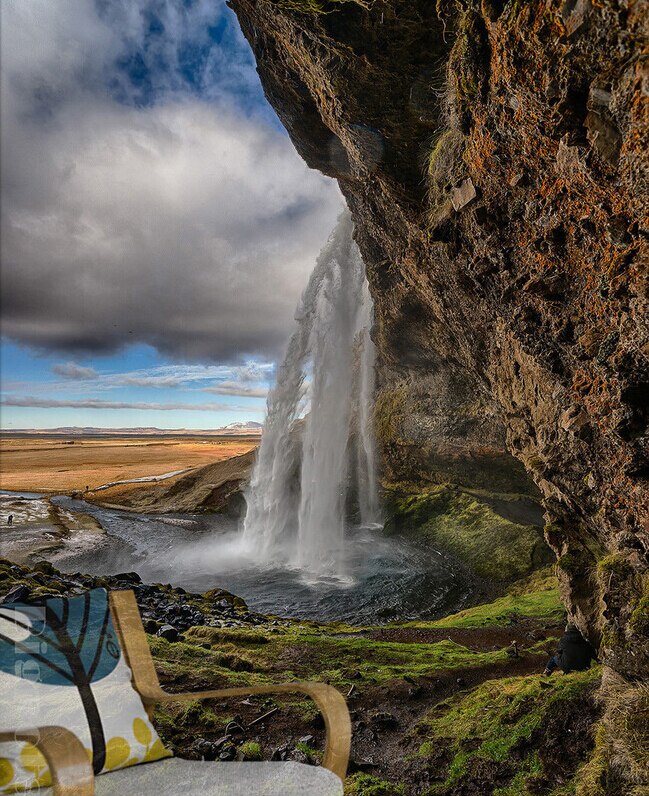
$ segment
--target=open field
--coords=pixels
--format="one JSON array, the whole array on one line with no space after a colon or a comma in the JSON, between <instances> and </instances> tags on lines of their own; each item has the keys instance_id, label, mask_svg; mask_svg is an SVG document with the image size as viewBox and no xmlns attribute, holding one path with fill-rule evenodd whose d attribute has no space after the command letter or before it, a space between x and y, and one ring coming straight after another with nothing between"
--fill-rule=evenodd
<instances>
[{"instance_id":1,"label":"open field","mask_svg":"<svg viewBox=\"0 0 649 796\"><path fill-rule=\"evenodd\" d=\"M258 446L259 438L226 436L220 437L103 437L99 438L91 437L68 439L54 438L45 436L0 438L0 489L45 492L60 492L83 491L87 486L92 490L111 482L155 476L202 466L250 451Z\"/></svg>"}]
</instances>

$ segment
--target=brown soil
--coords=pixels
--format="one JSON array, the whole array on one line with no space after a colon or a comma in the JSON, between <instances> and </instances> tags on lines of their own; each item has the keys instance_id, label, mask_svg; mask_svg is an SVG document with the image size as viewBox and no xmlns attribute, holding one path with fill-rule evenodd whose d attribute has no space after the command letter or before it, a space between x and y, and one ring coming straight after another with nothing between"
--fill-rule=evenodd
<instances>
[{"instance_id":1,"label":"brown soil","mask_svg":"<svg viewBox=\"0 0 649 796\"><path fill-rule=\"evenodd\" d=\"M486 651L494 649L501 649L515 641L521 649L541 641L557 638L561 631L557 626L542 626L532 620L522 620L509 627L477 628L438 628L396 627L382 628L364 633L367 637L377 641L388 641L402 643L431 643L447 640L480 651Z\"/></svg>"}]
</instances>

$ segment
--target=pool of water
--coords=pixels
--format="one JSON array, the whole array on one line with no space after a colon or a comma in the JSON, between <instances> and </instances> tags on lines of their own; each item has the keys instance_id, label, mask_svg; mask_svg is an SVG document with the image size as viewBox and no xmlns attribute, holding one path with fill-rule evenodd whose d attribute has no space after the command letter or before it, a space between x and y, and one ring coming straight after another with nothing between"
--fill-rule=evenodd
<instances>
[{"instance_id":1,"label":"pool of water","mask_svg":"<svg viewBox=\"0 0 649 796\"><path fill-rule=\"evenodd\" d=\"M102 508L84 501L60 496L52 500L67 512L91 514L102 526L104 533L77 531L46 556L62 571L102 575L135 570L145 582L163 582L200 592L217 587L224 588L244 598L251 609L282 616L363 623L435 617L463 607L470 601L474 588L471 578L453 559L430 547L402 537L388 536L379 528L350 528L347 534L345 572L341 578L312 577L286 565L260 565L243 550L236 521L219 515L145 515Z\"/></svg>"}]
</instances>

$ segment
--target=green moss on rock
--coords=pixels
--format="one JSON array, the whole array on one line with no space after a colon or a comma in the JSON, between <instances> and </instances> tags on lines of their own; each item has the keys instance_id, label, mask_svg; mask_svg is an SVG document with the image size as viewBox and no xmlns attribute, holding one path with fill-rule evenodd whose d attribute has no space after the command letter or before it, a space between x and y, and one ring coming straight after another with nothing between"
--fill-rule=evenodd
<instances>
[{"instance_id":1,"label":"green moss on rock","mask_svg":"<svg viewBox=\"0 0 649 796\"><path fill-rule=\"evenodd\" d=\"M597 567L598 573L606 578L612 575L620 577L625 577L630 573L631 569L628 559L622 554L613 554L603 558L598 562Z\"/></svg>"},{"instance_id":2,"label":"green moss on rock","mask_svg":"<svg viewBox=\"0 0 649 796\"><path fill-rule=\"evenodd\" d=\"M404 388L381 390L376 398L374 408L374 426L378 441L383 447L392 443L397 443L401 440L402 432L401 426L403 414L407 411L408 391Z\"/></svg>"},{"instance_id":3,"label":"green moss on rock","mask_svg":"<svg viewBox=\"0 0 649 796\"><path fill-rule=\"evenodd\" d=\"M492 602L464 610L432 623L433 627L452 627L477 628L492 625L508 625L513 619L532 618L553 623L561 622L565 608L561 602L556 578L546 569L520 584L516 584L508 590L506 595Z\"/></svg>"},{"instance_id":4,"label":"green moss on rock","mask_svg":"<svg viewBox=\"0 0 649 796\"><path fill-rule=\"evenodd\" d=\"M203 643L220 644L227 643L247 645L260 645L269 643L269 638L263 633L258 631L243 629L220 628L208 626L196 626L188 629L184 634L185 640L198 644Z\"/></svg>"},{"instance_id":5,"label":"green moss on rock","mask_svg":"<svg viewBox=\"0 0 649 796\"><path fill-rule=\"evenodd\" d=\"M361 0L275 0L276 5L280 8L301 13L310 14L323 14L330 13L337 10L342 6L346 4L352 4L366 9L369 5Z\"/></svg>"},{"instance_id":6,"label":"green moss on rock","mask_svg":"<svg viewBox=\"0 0 649 796\"><path fill-rule=\"evenodd\" d=\"M640 598L632 613L629 625L632 631L639 635L649 636L649 595L645 595Z\"/></svg>"},{"instance_id":7,"label":"green moss on rock","mask_svg":"<svg viewBox=\"0 0 649 796\"><path fill-rule=\"evenodd\" d=\"M497 582L510 581L523 577L541 565L549 563L554 557L544 540L540 529L535 526L515 523L497 514L488 504L477 497L455 488L441 486L413 494L392 493L387 501L391 518L386 527L416 534L445 549L467 564L476 575Z\"/></svg>"},{"instance_id":8,"label":"green moss on rock","mask_svg":"<svg viewBox=\"0 0 649 796\"><path fill-rule=\"evenodd\" d=\"M172 643L156 636L148 636L149 644L159 672L166 680L172 680L179 686L216 687L220 685L242 685L253 682L263 682L254 671L259 668L249 659L234 653L217 650L207 650L189 643L179 642Z\"/></svg>"}]
</instances>

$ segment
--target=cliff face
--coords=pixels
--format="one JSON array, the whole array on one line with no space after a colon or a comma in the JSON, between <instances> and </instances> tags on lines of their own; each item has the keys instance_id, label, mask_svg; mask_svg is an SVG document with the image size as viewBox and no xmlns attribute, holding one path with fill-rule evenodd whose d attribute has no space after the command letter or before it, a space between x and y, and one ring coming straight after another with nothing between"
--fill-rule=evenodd
<instances>
[{"instance_id":1,"label":"cliff face","mask_svg":"<svg viewBox=\"0 0 649 796\"><path fill-rule=\"evenodd\" d=\"M337 178L352 210L376 306L376 340L381 357L377 418L391 478L423 477L443 447L450 455L468 439L474 452L481 441L487 459L505 443L533 477L546 507L546 538L557 554L563 598L583 631L601 646L607 663L627 677L649 672L649 528L647 440L649 393L646 245L646 169L648 74L640 59L648 4L627 0L521 2L517 0L377 0L373 3L230 0L256 56L264 88L299 151L311 166Z\"/></svg>"}]
</instances>

